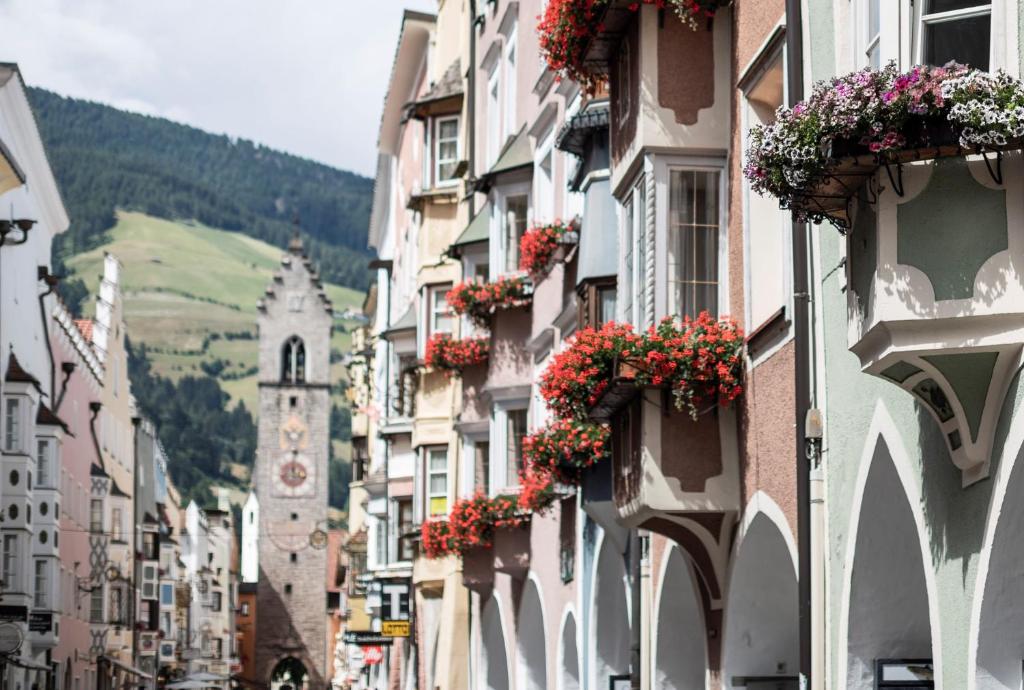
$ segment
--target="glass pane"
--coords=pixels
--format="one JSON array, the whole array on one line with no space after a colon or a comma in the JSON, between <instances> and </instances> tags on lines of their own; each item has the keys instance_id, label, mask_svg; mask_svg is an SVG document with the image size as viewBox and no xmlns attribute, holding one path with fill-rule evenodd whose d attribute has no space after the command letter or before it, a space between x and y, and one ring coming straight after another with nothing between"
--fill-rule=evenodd
<instances>
[{"instance_id":1,"label":"glass pane","mask_svg":"<svg viewBox=\"0 0 1024 690\"><path fill-rule=\"evenodd\" d=\"M936 23L926 24L925 62L932 65L943 65L952 60L983 70L989 69L989 51L991 27L991 16L986 15Z\"/></svg>"},{"instance_id":2,"label":"glass pane","mask_svg":"<svg viewBox=\"0 0 1024 690\"><path fill-rule=\"evenodd\" d=\"M707 172L694 173L694 205L695 223L705 225L718 225L718 202L716 174Z\"/></svg>"},{"instance_id":3,"label":"glass pane","mask_svg":"<svg viewBox=\"0 0 1024 690\"><path fill-rule=\"evenodd\" d=\"M868 0L868 38L870 42L880 31L880 0Z\"/></svg>"},{"instance_id":4,"label":"glass pane","mask_svg":"<svg viewBox=\"0 0 1024 690\"><path fill-rule=\"evenodd\" d=\"M448 160L453 160L457 154L457 144L453 141L448 141L439 143L439 159L443 161Z\"/></svg>"},{"instance_id":5,"label":"glass pane","mask_svg":"<svg viewBox=\"0 0 1024 690\"><path fill-rule=\"evenodd\" d=\"M615 319L616 299L615 290L606 288L599 291L599 309L598 320L602 323Z\"/></svg>"},{"instance_id":6,"label":"glass pane","mask_svg":"<svg viewBox=\"0 0 1024 690\"><path fill-rule=\"evenodd\" d=\"M440 122L439 129L439 139L443 140L448 139L453 139L457 137L458 129L458 121L453 119L451 120L444 120Z\"/></svg>"},{"instance_id":7,"label":"glass pane","mask_svg":"<svg viewBox=\"0 0 1024 690\"><path fill-rule=\"evenodd\" d=\"M446 493L447 479L444 474L435 474L430 476L429 481L428 493L431 495L438 495Z\"/></svg>"},{"instance_id":8,"label":"glass pane","mask_svg":"<svg viewBox=\"0 0 1024 690\"><path fill-rule=\"evenodd\" d=\"M693 229L694 243L694 255L695 259L693 277L696 281L717 282L718 235L717 228L698 228Z\"/></svg>"},{"instance_id":9,"label":"glass pane","mask_svg":"<svg viewBox=\"0 0 1024 690\"><path fill-rule=\"evenodd\" d=\"M431 516L432 515L442 515L447 513L447 497L435 497L430 499L429 506Z\"/></svg>"},{"instance_id":10,"label":"glass pane","mask_svg":"<svg viewBox=\"0 0 1024 690\"><path fill-rule=\"evenodd\" d=\"M669 237L668 243L669 312L676 316L697 316L702 310L717 313L719 221L718 205L719 201L718 174L712 171L672 171L670 179Z\"/></svg>"},{"instance_id":11,"label":"glass pane","mask_svg":"<svg viewBox=\"0 0 1024 690\"><path fill-rule=\"evenodd\" d=\"M429 454L429 467L431 471L444 471L447 467L447 451L443 450L431 450Z\"/></svg>"},{"instance_id":12,"label":"glass pane","mask_svg":"<svg viewBox=\"0 0 1024 690\"><path fill-rule=\"evenodd\" d=\"M932 0L928 3L927 10L928 13L937 13L982 6L990 6L990 3L980 2L977 0Z\"/></svg>"}]
</instances>

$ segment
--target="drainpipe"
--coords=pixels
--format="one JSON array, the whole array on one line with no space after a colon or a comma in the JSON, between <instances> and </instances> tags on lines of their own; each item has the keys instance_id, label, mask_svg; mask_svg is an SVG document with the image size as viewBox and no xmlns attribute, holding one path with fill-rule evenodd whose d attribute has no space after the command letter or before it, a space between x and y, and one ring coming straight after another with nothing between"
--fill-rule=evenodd
<instances>
[{"instance_id":1,"label":"drainpipe","mask_svg":"<svg viewBox=\"0 0 1024 690\"><path fill-rule=\"evenodd\" d=\"M49 360L50 366L50 405L53 406L55 398L56 372L55 361L53 351L50 341L48 329L48 321L44 301L46 297L52 294L58 282L57 277L50 274L47 266L37 266L37 279L44 282L47 287L46 291L38 295L39 309L45 341L45 345Z\"/></svg>"},{"instance_id":2,"label":"drainpipe","mask_svg":"<svg viewBox=\"0 0 1024 690\"><path fill-rule=\"evenodd\" d=\"M638 529L630 529L628 550L630 571L631 617L630 676L631 690L641 690L641 686L643 674L642 663L643 618L641 612L643 601L641 586L641 540Z\"/></svg>"},{"instance_id":3,"label":"drainpipe","mask_svg":"<svg viewBox=\"0 0 1024 690\"><path fill-rule=\"evenodd\" d=\"M807 413L811 406L811 365L809 312L811 307L809 285L808 224L794 222L792 229L794 309L793 315L795 359L794 384L794 418L797 473L797 535L799 554L798 576L799 666L802 687L821 687L819 678L815 678L812 669L812 640L811 540L810 465L806 452L808 446L805 427ZM803 41L801 0L785 0L788 105L793 106L803 98Z\"/></svg>"}]
</instances>

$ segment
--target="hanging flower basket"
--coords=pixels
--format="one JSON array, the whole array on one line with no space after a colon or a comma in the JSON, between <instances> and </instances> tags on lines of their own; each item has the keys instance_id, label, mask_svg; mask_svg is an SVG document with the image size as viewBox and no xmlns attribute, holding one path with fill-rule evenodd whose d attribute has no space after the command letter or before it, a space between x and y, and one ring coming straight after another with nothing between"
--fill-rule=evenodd
<instances>
[{"instance_id":1,"label":"hanging flower basket","mask_svg":"<svg viewBox=\"0 0 1024 690\"><path fill-rule=\"evenodd\" d=\"M774 123L752 128L744 173L755 192L776 197L781 207L793 210L797 219L818 222L828 220L841 229L850 228L849 202L882 165L886 170L886 179L896 193L902 195L901 165L906 162L975 153L992 154L995 162L985 157L993 178L1001 184L999 158L1004 150L1021 148L1024 137L1024 83L1002 72L988 74L952 63L944 68L921 66L900 74L893 63L880 70L863 70L816 85L810 98L789 109L780 107Z\"/></svg>"},{"instance_id":2,"label":"hanging flower basket","mask_svg":"<svg viewBox=\"0 0 1024 690\"><path fill-rule=\"evenodd\" d=\"M528 273L533 280L537 282L546 275L560 248L575 245L579 238L575 223L565 223L557 220L549 224L534 226L527 231L520 240L520 269Z\"/></svg>"},{"instance_id":3,"label":"hanging flower basket","mask_svg":"<svg viewBox=\"0 0 1024 690\"><path fill-rule=\"evenodd\" d=\"M560 418L525 438L523 444L524 457L528 466L547 473L563 484L579 485L583 470L599 462L607 461L610 457L610 431L606 425L570 418Z\"/></svg>"},{"instance_id":4,"label":"hanging flower basket","mask_svg":"<svg viewBox=\"0 0 1024 690\"><path fill-rule=\"evenodd\" d=\"M444 372L449 377L461 375L466 367L482 364L487 361L490 341L488 336L480 336L461 339L453 339L450 334L439 333L434 335L427 341L424 362L427 366L435 370Z\"/></svg>"},{"instance_id":5,"label":"hanging flower basket","mask_svg":"<svg viewBox=\"0 0 1024 690\"><path fill-rule=\"evenodd\" d=\"M668 318L642 335L635 333L630 326L609 322L600 329L587 328L578 333L569 348L556 355L541 377L541 395L558 417L584 419L614 384L624 381L631 386L665 387L673 397L676 409L686 410L694 420L701 408L713 403L728 405L742 393L742 330L729 318L716 319L703 311L696 320L686 319L681 325Z\"/></svg>"},{"instance_id":6,"label":"hanging flower basket","mask_svg":"<svg viewBox=\"0 0 1024 690\"><path fill-rule=\"evenodd\" d=\"M529 305L533 292L532 282L522 276L511 276L489 283L482 283L474 281L467 281L454 286L446 295L446 299L453 312L459 315L467 315L478 326L485 327L489 324L491 317L498 311Z\"/></svg>"},{"instance_id":7,"label":"hanging flower basket","mask_svg":"<svg viewBox=\"0 0 1024 690\"><path fill-rule=\"evenodd\" d=\"M608 9L615 4L614 0L550 0L539 19L538 30L541 54L550 68L562 77L577 82L584 90L593 93L604 80L603 75L595 74L585 63L587 50L593 40L604 31L603 19ZM695 30L701 26L702 21L711 19L718 9L729 4L729 0L642 0L624 5L629 11L636 12L646 3L671 12Z\"/></svg>"}]
</instances>

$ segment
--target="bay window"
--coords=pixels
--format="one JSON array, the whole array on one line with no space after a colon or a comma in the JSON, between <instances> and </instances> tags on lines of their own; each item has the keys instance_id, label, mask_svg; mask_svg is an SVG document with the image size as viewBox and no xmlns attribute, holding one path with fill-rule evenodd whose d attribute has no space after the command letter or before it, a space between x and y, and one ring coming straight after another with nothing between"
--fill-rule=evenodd
<instances>
[{"instance_id":1,"label":"bay window","mask_svg":"<svg viewBox=\"0 0 1024 690\"><path fill-rule=\"evenodd\" d=\"M448 506L447 476L448 466L448 453L446 447L435 447L426 449L427 488L427 513L430 517L447 514Z\"/></svg>"},{"instance_id":2,"label":"bay window","mask_svg":"<svg viewBox=\"0 0 1024 690\"><path fill-rule=\"evenodd\" d=\"M680 317L687 316L695 317L705 310L717 317L719 309L719 237L721 231L719 213L719 188L721 172L716 170L686 170L674 169L669 171L669 199L667 237L668 282L667 309L669 314Z\"/></svg>"},{"instance_id":3,"label":"bay window","mask_svg":"<svg viewBox=\"0 0 1024 690\"><path fill-rule=\"evenodd\" d=\"M25 409L27 409L27 401L19 397L10 396L4 400L4 450L13 453L24 451L24 443L23 438L25 427Z\"/></svg>"},{"instance_id":4,"label":"bay window","mask_svg":"<svg viewBox=\"0 0 1024 690\"><path fill-rule=\"evenodd\" d=\"M49 594L48 587L49 575L47 562L43 559L35 559L33 606L38 609L46 609L49 605Z\"/></svg>"},{"instance_id":5,"label":"bay window","mask_svg":"<svg viewBox=\"0 0 1024 690\"><path fill-rule=\"evenodd\" d=\"M939 67L950 61L956 61L984 71L988 71L990 64L990 47L992 16L992 4L973 0L926 0L920 12L921 62Z\"/></svg>"},{"instance_id":6,"label":"bay window","mask_svg":"<svg viewBox=\"0 0 1024 690\"><path fill-rule=\"evenodd\" d=\"M434 178L436 186L446 186L458 183L455 173L458 166L459 158L459 116L454 116L437 118L434 142L434 159L435 163Z\"/></svg>"},{"instance_id":7,"label":"bay window","mask_svg":"<svg viewBox=\"0 0 1024 690\"><path fill-rule=\"evenodd\" d=\"M523 467L523 441L527 433L527 409L522 409L506 410L505 419L506 431L505 435L506 449L506 478L507 486L517 486L519 482L519 475Z\"/></svg>"},{"instance_id":8,"label":"bay window","mask_svg":"<svg viewBox=\"0 0 1024 690\"><path fill-rule=\"evenodd\" d=\"M440 333L452 333L454 317L446 300L446 296L451 287L450 285L428 287L428 299L429 319L428 323L429 335Z\"/></svg>"},{"instance_id":9,"label":"bay window","mask_svg":"<svg viewBox=\"0 0 1024 690\"><path fill-rule=\"evenodd\" d=\"M395 523L398 531L395 535L395 552L397 561L411 561L413 557L413 551L411 542L406 536L411 530L414 523L413 510L413 502L411 498L395 499L394 506L396 517Z\"/></svg>"},{"instance_id":10,"label":"bay window","mask_svg":"<svg viewBox=\"0 0 1024 690\"><path fill-rule=\"evenodd\" d=\"M18 539L17 535L8 534L3 536L2 561L0 571L2 571L3 583L3 589L8 592L15 592L20 590L20 579L18 576Z\"/></svg>"},{"instance_id":11,"label":"bay window","mask_svg":"<svg viewBox=\"0 0 1024 690\"><path fill-rule=\"evenodd\" d=\"M530 204L530 200L528 192L517 192L511 193L507 192L499 196L497 207L498 212L497 227L499 241L496 246L499 253L496 261L490 262L497 270L492 279L505 275L518 272L520 255L519 250L520 241L527 228Z\"/></svg>"},{"instance_id":12,"label":"bay window","mask_svg":"<svg viewBox=\"0 0 1024 690\"><path fill-rule=\"evenodd\" d=\"M489 460L486 464L488 495L494 496L506 489L519 486L519 473L523 466L522 449L528 426L528 409L529 399L518 399L498 402L492 407L489 440L482 452L489 452ZM483 464L478 458L478 467Z\"/></svg>"},{"instance_id":13,"label":"bay window","mask_svg":"<svg viewBox=\"0 0 1024 690\"><path fill-rule=\"evenodd\" d=\"M53 454L56 443L54 439L46 438L41 438L37 440L36 468L37 474L37 482L39 487L50 488L53 477Z\"/></svg>"},{"instance_id":14,"label":"bay window","mask_svg":"<svg viewBox=\"0 0 1024 690\"><path fill-rule=\"evenodd\" d=\"M647 246L647 205L645 179L642 175L631 188L622 204L622 245L623 249L621 273L621 320L641 328L647 324Z\"/></svg>"}]
</instances>

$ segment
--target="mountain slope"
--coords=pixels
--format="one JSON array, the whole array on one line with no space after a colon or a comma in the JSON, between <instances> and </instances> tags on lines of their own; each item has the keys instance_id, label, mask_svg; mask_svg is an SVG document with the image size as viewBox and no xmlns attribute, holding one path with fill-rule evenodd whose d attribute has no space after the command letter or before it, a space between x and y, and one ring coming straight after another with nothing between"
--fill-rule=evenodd
<instances>
[{"instance_id":1,"label":"mountain slope","mask_svg":"<svg viewBox=\"0 0 1024 690\"><path fill-rule=\"evenodd\" d=\"M208 503L211 484L238 488L235 501L243 502L255 440L248 413L257 411L257 375L256 304L280 263L281 249L240 234L193 224L165 220L130 212L119 212L117 223L101 246L67 259L66 266L74 279L81 279L92 294L97 290L105 251L115 255L124 266L121 275L127 332L133 346L133 391L147 414L161 425L160 434L171 455L171 473L184 496ZM349 349L352 321L343 316L356 312L364 296L354 290L325 282L324 287L340 318L335 319L332 341L332 405L332 457L330 488L332 508L343 508L347 495L349 445L348 409L342 396L347 374L340 355ZM216 425L231 425L231 432L216 433Z\"/></svg>"},{"instance_id":2,"label":"mountain slope","mask_svg":"<svg viewBox=\"0 0 1024 690\"><path fill-rule=\"evenodd\" d=\"M160 118L129 113L96 103L61 96L42 89L30 88L29 94L44 142L72 220L71 230L62 237L61 255L68 256L99 246L116 221L116 209L127 209L170 220L193 219L208 226L235 231L284 248L298 217L309 252L326 281L362 289L367 281L365 242L372 194L372 180L239 139L209 133Z\"/></svg>"}]
</instances>

